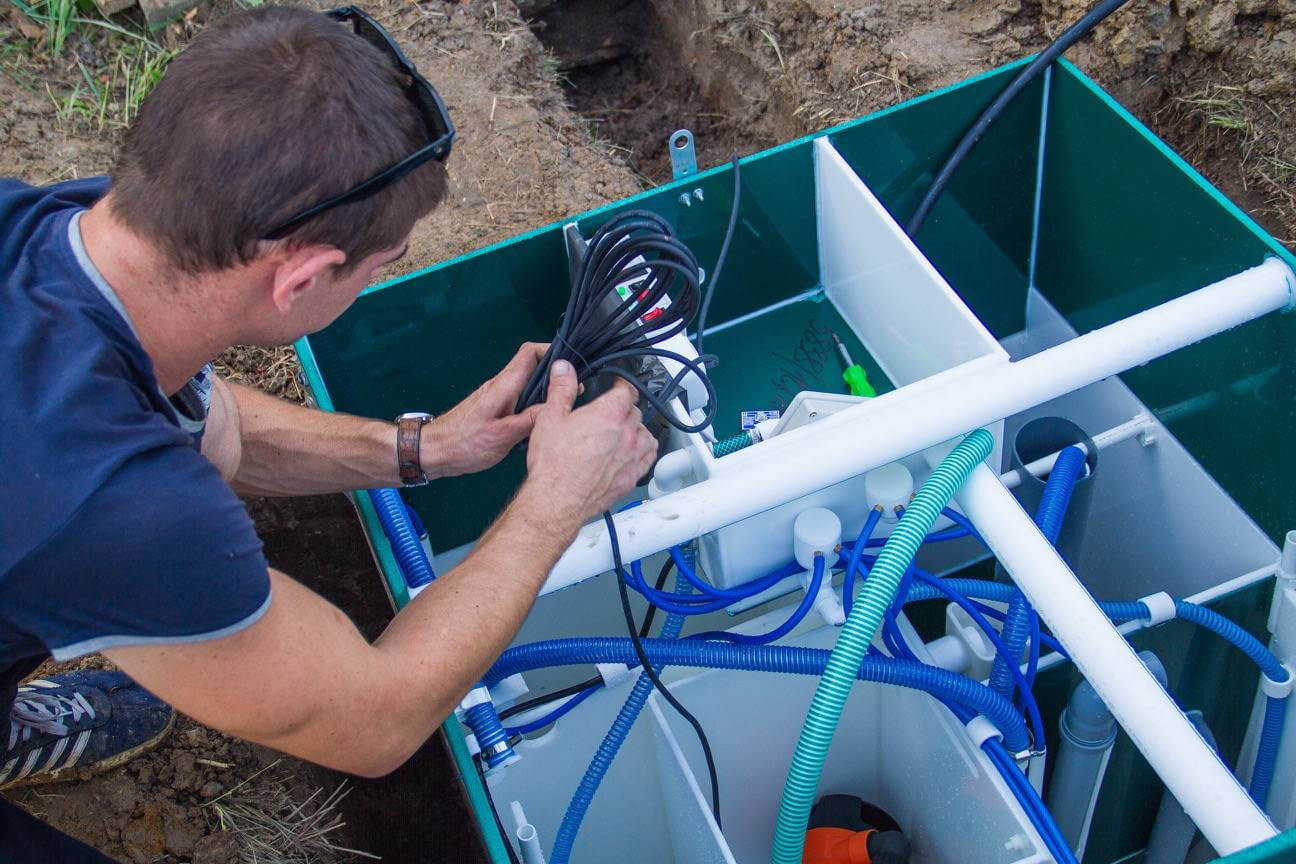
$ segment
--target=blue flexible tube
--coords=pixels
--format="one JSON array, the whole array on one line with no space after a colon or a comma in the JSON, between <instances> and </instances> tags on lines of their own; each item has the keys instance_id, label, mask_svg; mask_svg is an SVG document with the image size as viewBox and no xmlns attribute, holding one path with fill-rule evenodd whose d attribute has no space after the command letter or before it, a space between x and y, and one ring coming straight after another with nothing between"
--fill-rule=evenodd
<instances>
[{"instance_id":1,"label":"blue flexible tube","mask_svg":"<svg viewBox=\"0 0 1296 864\"><path fill-rule=\"evenodd\" d=\"M697 575L684 556L680 546L673 546L670 551L671 557L679 573L683 575L691 587L706 597L728 600L732 603L752 596L771 587L784 579L801 572L800 566L793 562L782 567L764 576L747 583L736 589L724 589L711 585Z\"/></svg>"},{"instance_id":2,"label":"blue flexible tube","mask_svg":"<svg viewBox=\"0 0 1296 864\"><path fill-rule=\"evenodd\" d=\"M579 829L597 790L643 708L654 686L651 677L641 673L588 766L565 812L556 835L550 861L554 864L565 864L569 861ZM674 642L678 639L684 620L683 615L673 613L667 615L659 639ZM688 583L682 572L677 572L676 587L681 592L688 591ZM625 643L633 656L633 646L627 638Z\"/></svg>"},{"instance_id":3,"label":"blue flexible tube","mask_svg":"<svg viewBox=\"0 0 1296 864\"><path fill-rule=\"evenodd\" d=\"M1272 778L1286 713L1287 697L1275 697L1269 696L1267 700L1260 738L1249 790L1252 797L1262 809L1266 806L1268 792Z\"/></svg>"},{"instance_id":4,"label":"blue flexible tube","mask_svg":"<svg viewBox=\"0 0 1296 864\"><path fill-rule=\"evenodd\" d=\"M1034 521L1052 545L1056 545L1065 515L1076 484L1085 466L1085 453L1078 448L1071 445L1060 452L1050 473L1036 510ZM1021 656L1032 628L1031 621L1032 612L1024 595L1017 590L1011 598L1002 631L1002 637L1008 653L996 656L990 678L991 687L1007 697L1012 695L1013 679L1008 670L1020 664Z\"/></svg>"},{"instance_id":5,"label":"blue flexible tube","mask_svg":"<svg viewBox=\"0 0 1296 864\"><path fill-rule=\"evenodd\" d=\"M435 580L435 573L409 520L407 511L398 491L394 489L371 489L368 493L404 578L408 588L415 588Z\"/></svg>"},{"instance_id":6,"label":"blue flexible tube","mask_svg":"<svg viewBox=\"0 0 1296 864\"><path fill-rule=\"evenodd\" d=\"M922 690L988 716L1004 734L1006 744L1015 752L1027 748L1029 740L1023 718L1009 702L980 683L940 668L883 657L869 657L862 661L856 677L865 680ZM825 649L780 645L753 646L694 640L645 639L642 644L652 662L670 666L735 669L820 676L831 652ZM612 637L589 637L552 640L510 647L483 677L489 686L515 673L548 666L599 663L638 663L629 639Z\"/></svg>"},{"instance_id":7,"label":"blue flexible tube","mask_svg":"<svg viewBox=\"0 0 1296 864\"><path fill-rule=\"evenodd\" d=\"M754 635L723 631L711 631L695 634L689 638L694 639L727 641L735 644L758 645L768 644L791 632L805 617L813 606L820 590L825 573L824 558L820 555L816 555L811 579L804 597L792 614L784 623L766 633Z\"/></svg>"},{"instance_id":8,"label":"blue flexible tube","mask_svg":"<svg viewBox=\"0 0 1296 864\"><path fill-rule=\"evenodd\" d=\"M1212 609L1182 600L1177 600L1175 604L1177 617L1195 624L1215 633L1236 647L1252 660L1269 679L1275 682L1287 681L1288 673L1284 666L1262 643L1240 626Z\"/></svg>"},{"instance_id":9,"label":"blue flexible tube","mask_svg":"<svg viewBox=\"0 0 1296 864\"><path fill-rule=\"evenodd\" d=\"M861 532L851 551L842 586L844 612L849 616L853 601L853 589L855 577L864 549L871 540L871 536L877 525L882 515L882 511L876 507L871 509Z\"/></svg>"}]
</instances>

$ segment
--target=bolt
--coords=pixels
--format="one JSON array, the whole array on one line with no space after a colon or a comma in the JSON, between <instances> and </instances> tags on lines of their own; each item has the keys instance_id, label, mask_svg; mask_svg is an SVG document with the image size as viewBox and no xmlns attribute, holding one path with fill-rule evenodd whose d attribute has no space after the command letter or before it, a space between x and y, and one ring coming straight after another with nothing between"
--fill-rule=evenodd
<instances>
[{"instance_id":1,"label":"bolt","mask_svg":"<svg viewBox=\"0 0 1296 864\"><path fill-rule=\"evenodd\" d=\"M1145 447L1151 446L1157 442L1157 437L1153 430L1146 430L1139 433L1138 438L1141 445Z\"/></svg>"},{"instance_id":2,"label":"bolt","mask_svg":"<svg viewBox=\"0 0 1296 864\"><path fill-rule=\"evenodd\" d=\"M681 193L679 197L680 203L684 206L691 206L692 201L688 193Z\"/></svg>"},{"instance_id":3,"label":"bolt","mask_svg":"<svg viewBox=\"0 0 1296 864\"><path fill-rule=\"evenodd\" d=\"M704 199L703 189L699 188L695 188L693 191L693 196L697 201L702 202Z\"/></svg>"}]
</instances>

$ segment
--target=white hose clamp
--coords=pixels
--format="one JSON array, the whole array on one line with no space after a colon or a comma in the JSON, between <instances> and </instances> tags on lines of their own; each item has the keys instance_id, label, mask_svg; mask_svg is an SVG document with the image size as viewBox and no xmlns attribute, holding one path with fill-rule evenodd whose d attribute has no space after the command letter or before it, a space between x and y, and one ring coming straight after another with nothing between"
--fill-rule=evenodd
<instances>
[{"instance_id":1,"label":"white hose clamp","mask_svg":"<svg viewBox=\"0 0 1296 864\"><path fill-rule=\"evenodd\" d=\"M993 739L998 739L1002 741L1003 737L1002 733L989 718L984 715L976 715L966 725L967 731L975 746L979 748L987 741Z\"/></svg>"},{"instance_id":2,"label":"white hose clamp","mask_svg":"<svg viewBox=\"0 0 1296 864\"><path fill-rule=\"evenodd\" d=\"M630 670L628 666L624 664L606 663L596 663L596 668L598 673L602 679L605 687L610 688L615 687L630 677Z\"/></svg>"},{"instance_id":3,"label":"white hose clamp","mask_svg":"<svg viewBox=\"0 0 1296 864\"><path fill-rule=\"evenodd\" d=\"M1285 698L1292 692L1294 680L1291 668L1286 663L1282 663L1283 669L1288 673L1285 681L1275 681L1262 673L1260 677L1260 689L1267 697L1280 699Z\"/></svg>"},{"instance_id":4,"label":"white hose clamp","mask_svg":"<svg viewBox=\"0 0 1296 864\"><path fill-rule=\"evenodd\" d=\"M465 711L479 704L483 704L491 702L491 697L488 689L483 686L477 686L468 692L461 702L459 707Z\"/></svg>"},{"instance_id":5,"label":"white hose clamp","mask_svg":"<svg viewBox=\"0 0 1296 864\"><path fill-rule=\"evenodd\" d=\"M1146 626L1154 626L1176 618L1176 602L1167 592L1158 592L1144 597L1139 600L1148 610L1150 614L1150 620L1146 622Z\"/></svg>"}]
</instances>

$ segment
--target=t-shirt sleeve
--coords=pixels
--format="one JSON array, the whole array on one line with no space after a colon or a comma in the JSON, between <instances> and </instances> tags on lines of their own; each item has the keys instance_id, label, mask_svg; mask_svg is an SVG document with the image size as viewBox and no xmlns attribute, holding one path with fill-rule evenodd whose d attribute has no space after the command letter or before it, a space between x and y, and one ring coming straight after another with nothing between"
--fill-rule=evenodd
<instances>
[{"instance_id":1,"label":"t-shirt sleeve","mask_svg":"<svg viewBox=\"0 0 1296 864\"><path fill-rule=\"evenodd\" d=\"M55 660L66 660L114 646L203 641L232 634L256 621L270 605L270 584L262 546L243 504L207 460L192 449L181 445L156 448L130 458L82 504L65 526L12 569L0 585L0 612L15 630L26 632L49 649Z\"/></svg>"}]
</instances>

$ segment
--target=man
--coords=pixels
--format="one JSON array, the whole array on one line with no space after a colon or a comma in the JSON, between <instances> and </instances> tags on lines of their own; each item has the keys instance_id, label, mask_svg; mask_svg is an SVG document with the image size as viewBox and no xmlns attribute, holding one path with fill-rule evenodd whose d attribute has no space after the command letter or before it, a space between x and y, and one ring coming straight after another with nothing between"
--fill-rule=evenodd
<instances>
[{"instance_id":1,"label":"man","mask_svg":"<svg viewBox=\"0 0 1296 864\"><path fill-rule=\"evenodd\" d=\"M378 269L400 257L413 224L444 198L451 127L438 99L379 28L354 11L337 20L304 9L273 8L229 17L197 38L150 95L123 144L112 177L39 188L0 181L0 466L5 502L0 521L0 706L12 706L0 783L29 782L78 769L117 765L166 734L173 712L151 695L218 729L344 771L375 777L395 769L431 734L517 631L550 567L584 522L627 493L653 462L655 446L625 385L573 411L578 382L569 364L555 364L547 402L515 416L511 408L544 347L524 345L506 368L459 405L432 421L405 420L401 447L393 423L311 411L211 377L207 363L231 344L282 344L326 326L348 306ZM341 612L288 576L268 568L250 520L235 493L292 495L395 485L486 469L528 437L528 476L517 495L468 557L409 603L374 644L367 644ZM103 857L0 802L0 857L7 861L103 861ZM47 656L67 660L99 650L124 672L82 673L16 685Z\"/></svg>"}]
</instances>

